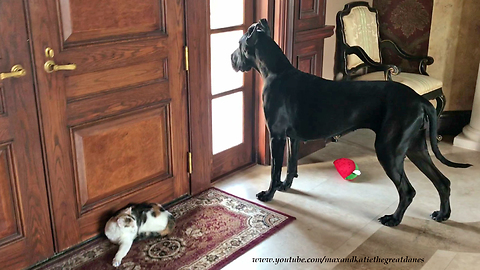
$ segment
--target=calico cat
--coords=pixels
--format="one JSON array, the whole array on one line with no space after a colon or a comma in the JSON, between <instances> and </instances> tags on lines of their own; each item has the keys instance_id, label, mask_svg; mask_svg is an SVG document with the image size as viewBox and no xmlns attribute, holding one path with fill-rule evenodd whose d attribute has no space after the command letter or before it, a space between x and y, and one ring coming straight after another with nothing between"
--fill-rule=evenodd
<instances>
[{"instance_id":1,"label":"calico cat","mask_svg":"<svg viewBox=\"0 0 480 270\"><path fill-rule=\"evenodd\" d=\"M153 203L149 204L144 203L140 204L132 204L117 212L114 216L110 218L105 227L105 234L111 242L119 245L119 248L113 260L113 266L116 267L120 266L122 260L126 255L130 249L133 241L150 237L165 236L171 233L175 225L175 221L173 215L164 209L160 204Z\"/></svg>"}]
</instances>

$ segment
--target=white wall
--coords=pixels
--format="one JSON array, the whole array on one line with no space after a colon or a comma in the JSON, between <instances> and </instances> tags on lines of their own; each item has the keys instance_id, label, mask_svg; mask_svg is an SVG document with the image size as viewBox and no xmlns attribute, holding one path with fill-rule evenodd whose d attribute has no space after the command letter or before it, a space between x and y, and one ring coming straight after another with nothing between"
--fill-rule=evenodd
<instances>
[{"instance_id":1,"label":"white wall","mask_svg":"<svg viewBox=\"0 0 480 270\"><path fill-rule=\"evenodd\" d=\"M335 54L335 33L334 35L326 39L324 45L323 66L322 77L328 79L333 79L334 56ZM326 25L336 25L336 15L338 11L343 10L345 4L346 4L355 0L326 0ZM373 4L373 0L367 0L371 7Z\"/></svg>"}]
</instances>

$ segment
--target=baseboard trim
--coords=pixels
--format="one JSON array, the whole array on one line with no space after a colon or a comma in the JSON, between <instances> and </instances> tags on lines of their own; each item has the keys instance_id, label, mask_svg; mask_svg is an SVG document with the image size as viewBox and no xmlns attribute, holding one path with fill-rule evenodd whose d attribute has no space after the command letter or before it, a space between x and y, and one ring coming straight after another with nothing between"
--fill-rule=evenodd
<instances>
[{"instance_id":1,"label":"baseboard trim","mask_svg":"<svg viewBox=\"0 0 480 270\"><path fill-rule=\"evenodd\" d=\"M439 119L438 134L443 135L450 135L455 136L462 132L463 127L469 124L471 116L472 110L466 110L464 111L446 111L442 113Z\"/></svg>"}]
</instances>

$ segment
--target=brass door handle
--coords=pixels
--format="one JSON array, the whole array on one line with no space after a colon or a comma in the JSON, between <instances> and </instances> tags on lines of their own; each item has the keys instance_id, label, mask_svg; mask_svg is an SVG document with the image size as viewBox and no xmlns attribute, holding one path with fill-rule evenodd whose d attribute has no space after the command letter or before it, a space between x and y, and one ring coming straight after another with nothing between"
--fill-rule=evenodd
<instances>
[{"instance_id":1,"label":"brass door handle","mask_svg":"<svg viewBox=\"0 0 480 270\"><path fill-rule=\"evenodd\" d=\"M9 73L0 73L0 80L3 80L9 78L17 78L22 77L26 75L26 72L21 65L14 65Z\"/></svg>"},{"instance_id":2,"label":"brass door handle","mask_svg":"<svg viewBox=\"0 0 480 270\"><path fill-rule=\"evenodd\" d=\"M47 73L50 73L58 71L71 71L76 69L76 64L58 65L52 60L48 60L44 65L44 68Z\"/></svg>"}]
</instances>

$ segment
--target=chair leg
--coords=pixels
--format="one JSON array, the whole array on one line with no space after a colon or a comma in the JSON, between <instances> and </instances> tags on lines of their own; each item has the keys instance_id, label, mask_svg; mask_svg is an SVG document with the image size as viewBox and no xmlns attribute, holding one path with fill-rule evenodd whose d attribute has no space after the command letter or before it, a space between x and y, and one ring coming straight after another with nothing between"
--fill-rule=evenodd
<instances>
[{"instance_id":1,"label":"chair leg","mask_svg":"<svg viewBox=\"0 0 480 270\"><path fill-rule=\"evenodd\" d=\"M445 107L446 101L445 97L443 94L436 98L437 105L436 108L436 110L438 118L440 118L440 116L443 111ZM437 135L437 141L440 141L444 138L440 135Z\"/></svg>"},{"instance_id":2,"label":"chair leg","mask_svg":"<svg viewBox=\"0 0 480 270\"><path fill-rule=\"evenodd\" d=\"M446 101L445 97L442 93L442 95L436 98L437 105L436 108L437 116L440 117L440 116L443 111L445 107Z\"/></svg>"}]
</instances>

